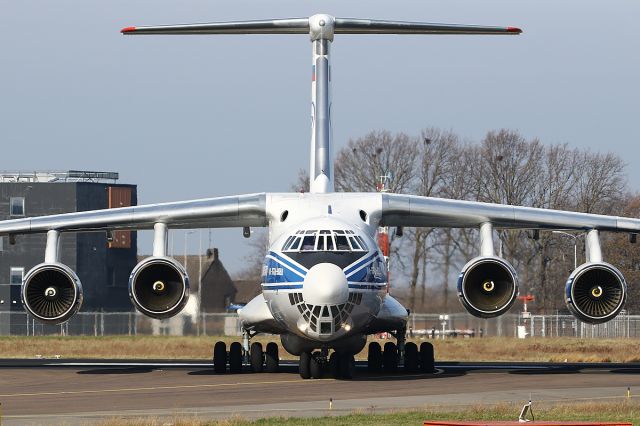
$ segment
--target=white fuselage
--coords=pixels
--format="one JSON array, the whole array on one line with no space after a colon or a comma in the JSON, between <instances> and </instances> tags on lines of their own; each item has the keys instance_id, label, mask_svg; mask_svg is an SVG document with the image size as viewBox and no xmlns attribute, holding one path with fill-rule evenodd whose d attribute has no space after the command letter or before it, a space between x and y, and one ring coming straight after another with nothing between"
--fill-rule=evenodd
<instances>
[{"instance_id":1,"label":"white fuselage","mask_svg":"<svg viewBox=\"0 0 640 426\"><path fill-rule=\"evenodd\" d=\"M385 302L392 299L387 293L387 271L384 258L375 240L381 206L381 194L336 193L322 194L270 194L266 204L270 219L269 247L262 270L262 294L255 303L251 303L239 313L244 325L259 330L265 303L269 316L283 332L311 341L328 342L359 334L366 334L372 322L380 317L381 311L400 320L406 318L407 310L395 306L385 309Z\"/></svg>"},{"instance_id":2,"label":"white fuselage","mask_svg":"<svg viewBox=\"0 0 640 426\"><path fill-rule=\"evenodd\" d=\"M289 332L312 340L329 341L341 338L352 333L361 332L378 313L386 293L387 277L384 259L372 237L356 227L338 219L327 217L320 217L303 223L277 239L271 246L264 263L262 274L262 286L264 298L274 318Z\"/></svg>"}]
</instances>

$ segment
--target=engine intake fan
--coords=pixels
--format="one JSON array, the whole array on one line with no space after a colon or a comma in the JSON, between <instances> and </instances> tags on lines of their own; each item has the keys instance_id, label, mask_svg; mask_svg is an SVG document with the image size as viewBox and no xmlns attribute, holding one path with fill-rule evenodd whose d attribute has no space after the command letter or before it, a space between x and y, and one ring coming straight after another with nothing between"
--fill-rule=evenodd
<instances>
[{"instance_id":1,"label":"engine intake fan","mask_svg":"<svg viewBox=\"0 0 640 426\"><path fill-rule=\"evenodd\" d=\"M152 318L161 319L172 317L181 311L187 303L189 296L189 280L186 272L182 266L172 258L164 257L150 257L139 263L132 272L129 279L129 292L132 302L140 312Z\"/></svg>"},{"instance_id":2,"label":"engine intake fan","mask_svg":"<svg viewBox=\"0 0 640 426\"><path fill-rule=\"evenodd\" d=\"M622 309L626 299L627 287L623 275L612 265L605 263L585 263L572 272L566 283L566 303L568 308L576 318L584 322L594 324L602 323L613 319Z\"/></svg>"},{"instance_id":3,"label":"engine intake fan","mask_svg":"<svg viewBox=\"0 0 640 426\"><path fill-rule=\"evenodd\" d=\"M468 262L463 268L459 276L457 287L460 300L467 311L476 317L485 318L490 318L498 316L508 311L515 301L518 294L517 274L512 266L503 259L496 257L478 257Z\"/></svg>"},{"instance_id":4,"label":"engine intake fan","mask_svg":"<svg viewBox=\"0 0 640 426\"><path fill-rule=\"evenodd\" d=\"M80 308L83 298L82 288L79 278L68 266L58 263L42 263L31 269L26 275L22 285L21 294L23 305L28 312L40 322L55 324L63 323L73 316Z\"/></svg>"}]
</instances>

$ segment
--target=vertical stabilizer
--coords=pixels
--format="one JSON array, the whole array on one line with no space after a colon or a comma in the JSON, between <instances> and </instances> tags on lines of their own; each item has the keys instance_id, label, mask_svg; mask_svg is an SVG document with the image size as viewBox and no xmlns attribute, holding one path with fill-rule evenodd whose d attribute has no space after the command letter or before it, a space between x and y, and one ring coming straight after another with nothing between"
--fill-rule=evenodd
<instances>
[{"instance_id":1,"label":"vertical stabilizer","mask_svg":"<svg viewBox=\"0 0 640 426\"><path fill-rule=\"evenodd\" d=\"M310 192L315 193L322 193L333 192L334 188L333 177L332 151L331 108L330 83L331 76L330 61L330 47L333 40L335 24L335 18L329 15L319 14L309 18L310 34L312 45L312 93L311 116L312 122L310 172Z\"/></svg>"}]
</instances>

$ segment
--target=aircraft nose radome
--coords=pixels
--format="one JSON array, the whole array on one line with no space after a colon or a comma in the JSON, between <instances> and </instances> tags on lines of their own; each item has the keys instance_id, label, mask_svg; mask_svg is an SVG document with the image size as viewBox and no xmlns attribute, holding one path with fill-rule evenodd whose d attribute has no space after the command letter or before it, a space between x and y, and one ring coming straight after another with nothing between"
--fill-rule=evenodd
<instances>
[{"instance_id":1,"label":"aircraft nose radome","mask_svg":"<svg viewBox=\"0 0 640 426\"><path fill-rule=\"evenodd\" d=\"M346 303L348 299L348 283L345 275L341 268L336 265L329 263L322 263L314 266L310 269L305 278L302 291L305 302L314 305L336 305Z\"/></svg>"}]
</instances>

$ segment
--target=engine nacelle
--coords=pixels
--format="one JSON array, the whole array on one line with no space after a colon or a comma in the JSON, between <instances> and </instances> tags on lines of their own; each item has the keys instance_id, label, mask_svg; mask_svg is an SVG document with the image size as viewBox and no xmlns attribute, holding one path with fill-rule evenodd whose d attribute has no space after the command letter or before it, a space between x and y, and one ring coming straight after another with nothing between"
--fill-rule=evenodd
<instances>
[{"instance_id":1,"label":"engine nacelle","mask_svg":"<svg viewBox=\"0 0 640 426\"><path fill-rule=\"evenodd\" d=\"M612 265L605 263L584 263L574 270L567 280L565 291L566 295L566 305L575 317L584 322L594 324L602 323L613 319L622 309L626 300L627 286L623 275Z\"/></svg>"},{"instance_id":2,"label":"engine nacelle","mask_svg":"<svg viewBox=\"0 0 640 426\"><path fill-rule=\"evenodd\" d=\"M189 296L189 279L183 266L173 259L168 257L149 257L140 262L133 270L129 279L129 294L132 302L138 310L147 316L158 319L163 319L171 317L179 313L187 303Z\"/></svg>"},{"instance_id":3,"label":"engine nacelle","mask_svg":"<svg viewBox=\"0 0 640 426\"><path fill-rule=\"evenodd\" d=\"M40 322L55 324L63 323L72 317L79 309L83 300L83 295L81 283L75 272L65 265L60 263L42 263L31 269L24 278L21 290L21 296L23 305L28 312Z\"/></svg>"},{"instance_id":4,"label":"engine nacelle","mask_svg":"<svg viewBox=\"0 0 640 426\"><path fill-rule=\"evenodd\" d=\"M474 316L482 318L492 318L503 314L509 310L518 296L518 290L517 275L514 268L502 258L496 257L477 257L468 262L462 269L457 283L458 295L465 309Z\"/></svg>"}]
</instances>

